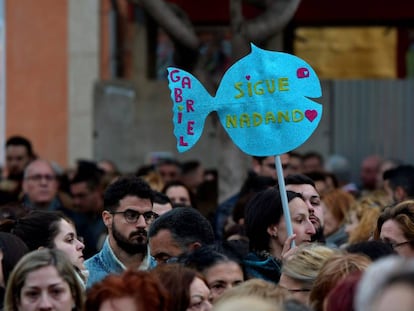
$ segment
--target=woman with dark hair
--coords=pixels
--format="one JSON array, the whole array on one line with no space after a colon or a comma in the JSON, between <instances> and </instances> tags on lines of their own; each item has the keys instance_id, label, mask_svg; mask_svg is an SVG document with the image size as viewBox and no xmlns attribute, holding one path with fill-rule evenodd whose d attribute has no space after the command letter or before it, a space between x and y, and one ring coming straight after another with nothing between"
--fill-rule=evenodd
<instances>
[{"instance_id":1,"label":"woman with dark hair","mask_svg":"<svg viewBox=\"0 0 414 311\"><path fill-rule=\"evenodd\" d=\"M157 278L152 274L146 271L138 271L128 270L119 275L113 274L108 276L101 281L96 283L88 290L85 304L84 311L94 310L98 311L105 310L135 310L158 311L169 311L169 297L168 293Z\"/></svg>"},{"instance_id":2,"label":"woman with dark hair","mask_svg":"<svg viewBox=\"0 0 414 311\"><path fill-rule=\"evenodd\" d=\"M3 303L5 288L10 274L12 270L17 263L25 254L29 252L28 248L22 240L16 236L12 234L4 232L0 232L0 258L1 262L0 279L0 310L3 310Z\"/></svg>"},{"instance_id":3,"label":"woman with dark hair","mask_svg":"<svg viewBox=\"0 0 414 311\"><path fill-rule=\"evenodd\" d=\"M75 227L72 221L62 213L57 211L45 211L35 210L15 221L11 220L5 221L0 227L0 231L8 231L22 239L28 247L30 251L36 250L40 248L60 249L67 255L78 273L79 280L84 287L88 275L84 265L84 259L83 254L84 244L78 238Z\"/></svg>"},{"instance_id":4,"label":"woman with dark hair","mask_svg":"<svg viewBox=\"0 0 414 311\"><path fill-rule=\"evenodd\" d=\"M300 194L291 191L287 191L288 204L293 232L292 236L287 235L286 225L280 192L275 188L270 188L258 193L247 203L245 211L245 218L246 234L249 239L249 252L244 261L247 274L249 278L261 278L278 284L281 272L282 259L290 254L291 244L293 239L296 245L300 245L311 241L311 236L315 234L315 229L309 218L309 211L305 202Z\"/></svg>"},{"instance_id":5,"label":"woman with dark hair","mask_svg":"<svg viewBox=\"0 0 414 311\"><path fill-rule=\"evenodd\" d=\"M190 188L180 181L174 180L176 181L171 181L166 183L163 188L161 192L169 197L174 207L190 207L197 208L196 200L195 195Z\"/></svg>"},{"instance_id":6,"label":"woman with dark hair","mask_svg":"<svg viewBox=\"0 0 414 311\"><path fill-rule=\"evenodd\" d=\"M227 290L242 283L245 280L244 269L242 262L233 251L222 246L211 245L198 248L193 251L182 256L178 260L178 261L188 267L193 268L202 273L205 278L210 289L213 302Z\"/></svg>"},{"instance_id":7,"label":"woman with dark hair","mask_svg":"<svg viewBox=\"0 0 414 311\"><path fill-rule=\"evenodd\" d=\"M180 264L175 263L171 264L166 264L158 266L150 271L159 279L170 294L171 300L171 306L170 311L209 311L212 309L211 300L211 295L205 279L202 274L191 268L185 267Z\"/></svg>"}]
</instances>

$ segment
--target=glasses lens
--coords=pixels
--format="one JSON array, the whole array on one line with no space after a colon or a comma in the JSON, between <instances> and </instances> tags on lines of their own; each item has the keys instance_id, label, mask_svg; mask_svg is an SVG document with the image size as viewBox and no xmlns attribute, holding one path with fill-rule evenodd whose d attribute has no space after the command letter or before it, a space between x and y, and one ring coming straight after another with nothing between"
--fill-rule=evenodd
<instances>
[{"instance_id":1,"label":"glasses lens","mask_svg":"<svg viewBox=\"0 0 414 311\"><path fill-rule=\"evenodd\" d=\"M149 211L144 213L143 214L144 218L146 222L150 222L154 220L155 219L154 214L153 212Z\"/></svg>"},{"instance_id":2,"label":"glasses lens","mask_svg":"<svg viewBox=\"0 0 414 311\"><path fill-rule=\"evenodd\" d=\"M43 175L38 174L34 175L27 177L30 180L34 180L32 181L38 182L44 179L49 182L52 181L56 179L56 176L52 175Z\"/></svg>"},{"instance_id":3,"label":"glasses lens","mask_svg":"<svg viewBox=\"0 0 414 311\"><path fill-rule=\"evenodd\" d=\"M136 222L140 215L138 212L131 210L126 210L124 213L124 214L126 221L132 223Z\"/></svg>"}]
</instances>

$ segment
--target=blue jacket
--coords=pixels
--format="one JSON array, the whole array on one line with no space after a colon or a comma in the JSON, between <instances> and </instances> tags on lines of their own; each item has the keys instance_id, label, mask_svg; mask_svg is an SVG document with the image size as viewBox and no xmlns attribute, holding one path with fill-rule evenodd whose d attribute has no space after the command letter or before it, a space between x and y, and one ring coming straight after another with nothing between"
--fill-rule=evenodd
<instances>
[{"instance_id":1,"label":"blue jacket","mask_svg":"<svg viewBox=\"0 0 414 311\"><path fill-rule=\"evenodd\" d=\"M278 284L281 274L282 263L278 260L270 256L263 256L258 254L254 252L249 252L243 261L245 267L246 273L248 278L258 278Z\"/></svg>"},{"instance_id":2,"label":"blue jacket","mask_svg":"<svg viewBox=\"0 0 414 311\"><path fill-rule=\"evenodd\" d=\"M124 264L117 258L110 246L109 241L107 236L101 250L97 254L85 261L85 266L89 273L89 276L87 281L86 288L91 287L95 283L100 281L110 274L119 274L123 272L126 268ZM148 270L154 268L157 262L152 257L147 255L143 260L138 270Z\"/></svg>"}]
</instances>

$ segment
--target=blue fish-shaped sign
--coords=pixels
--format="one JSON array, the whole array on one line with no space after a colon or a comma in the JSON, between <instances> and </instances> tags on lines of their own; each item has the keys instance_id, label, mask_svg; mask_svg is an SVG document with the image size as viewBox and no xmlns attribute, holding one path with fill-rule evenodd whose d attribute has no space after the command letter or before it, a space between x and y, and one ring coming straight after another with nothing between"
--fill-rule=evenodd
<instances>
[{"instance_id":1,"label":"blue fish-shaped sign","mask_svg":"<svg viewBox=\"0 0 414 311\"><path fill-rule=\"evenodd\" d=\"M209 113L216 111L222 125L232 140L244 153L255 156L267 156L278 155L293 150L305 142L318 126L322 116L322 105L308 98L319 98L322 94L320 83L316 73L305 61L291 54L264 50L252 45L251 53L233 64L225 73L215 96L211 96L197 79L189 73L178 68L168 67L169 86L173 103L173 111L174 133L177 139L177 148L179 152L187 151L197 142L203 131L205 120Z\"/></svg>"}]
</instances>

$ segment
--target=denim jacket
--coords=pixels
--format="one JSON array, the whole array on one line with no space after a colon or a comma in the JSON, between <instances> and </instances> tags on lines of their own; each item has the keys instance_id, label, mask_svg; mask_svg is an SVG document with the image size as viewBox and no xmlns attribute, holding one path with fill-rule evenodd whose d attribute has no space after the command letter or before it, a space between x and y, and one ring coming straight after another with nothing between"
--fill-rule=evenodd
<instances>
[{"instance_id":1,"label":"denim jacket","mask_svg":"<svg viewBox=\"0 0 414 311\"><path fill-rule=\"evenodd\" d=\"M126 268L124 264L117 258L110 246L108 236L105 241L101 250L97 254L85 261L85 266L89 273L89 276L87 281L86 288L90 288L94 283L98 282L103 279L110 274L119 274L123 272ZM155 267L156 263L155 259L148 255L144 257L144 258L138 270L147 270L151 269Z\"/></svg>"}]
</instances>

